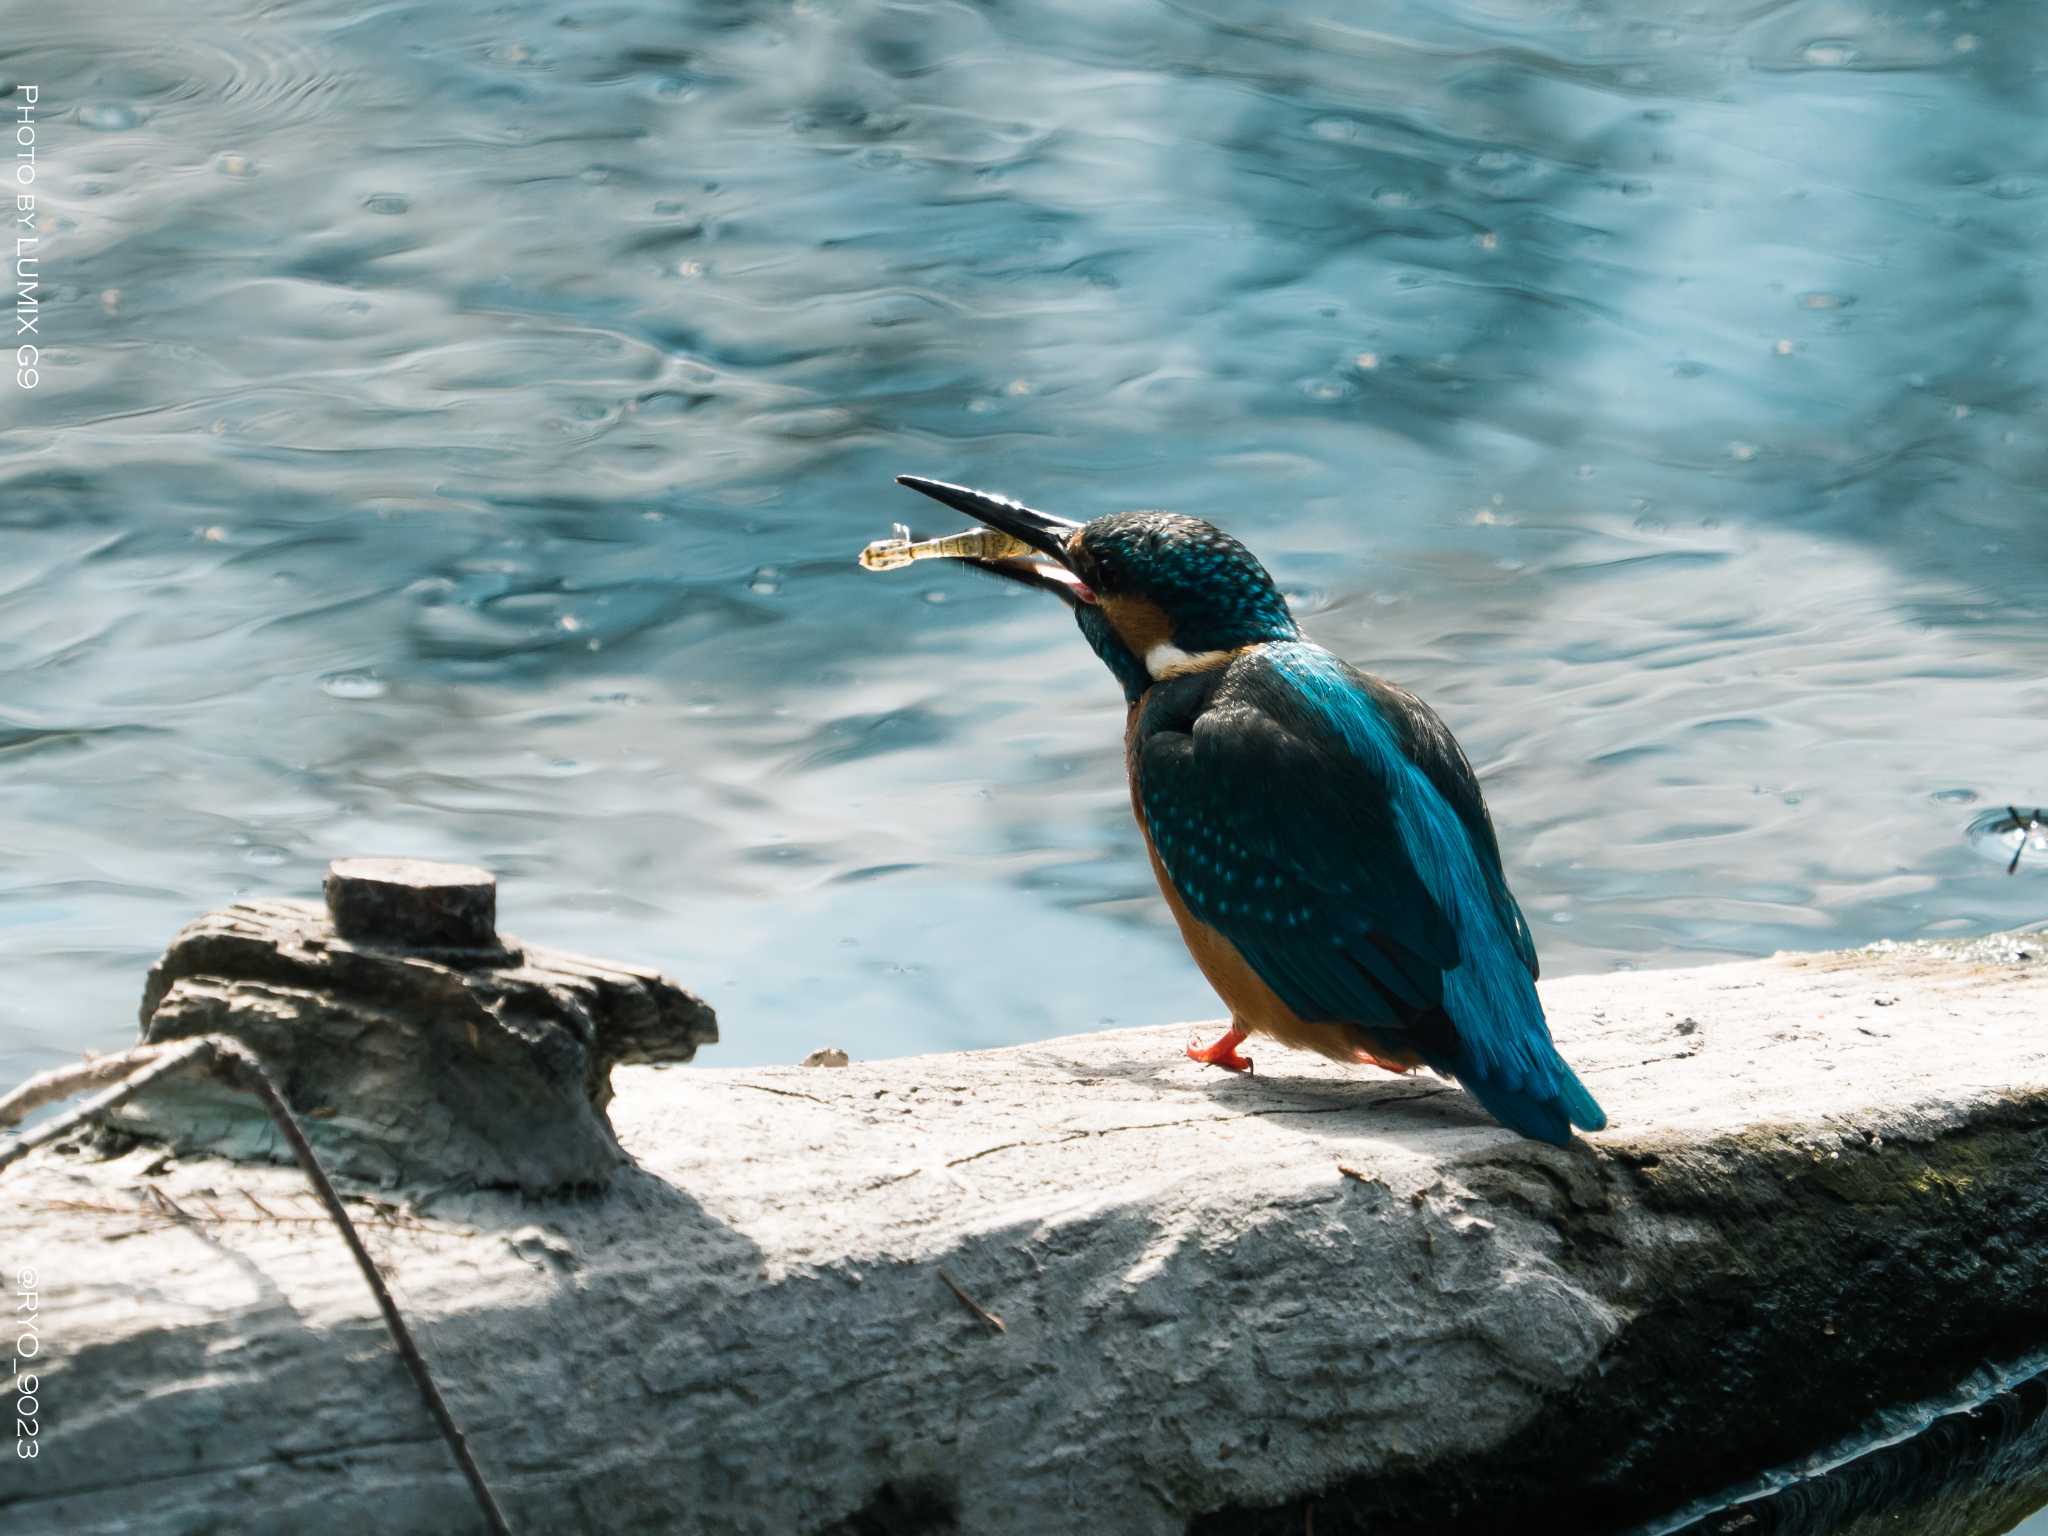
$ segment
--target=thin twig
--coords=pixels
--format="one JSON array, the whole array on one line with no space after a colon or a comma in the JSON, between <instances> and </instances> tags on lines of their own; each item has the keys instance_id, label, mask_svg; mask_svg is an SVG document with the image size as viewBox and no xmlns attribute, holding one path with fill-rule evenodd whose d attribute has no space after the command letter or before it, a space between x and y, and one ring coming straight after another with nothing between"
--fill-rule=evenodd
<instances>
[{"instance_id":1,"label":"thin twig","mask_svg":"<svg viewBox=\"0 0 2048 1536\"><path fill-rule=\"evenodd\" d=\"M141 1065L130 1077L67 1113L0 1146L0 1171L33 1149L66 1137L80 1125L127 1101L155 1081L193 1062L212 1055L211 1037L198 1037L169 1047L144 1046L126 1055L129 1066ZM0 1103L0 1124L12 1124L30 1111L106 1078L125 1061L123 1056L101 1057L71 1069L55 1069L31 1079Z\"/></svg>"},{"instance_id":2,"label":"thin twig","mask_svg":"<svg viewBox=\"0 0 2048 1536\"><path fill-rule=\"evenodd\" d=\"M2008 810L2014 827L2020 834L2006 873L2010 876L2016 872L2022 856L2027 848L2032 832L2042 824L2042 813L2038 808L2023 818L2017 807L2009 805Z\"/></svg>"},{"instance_id":3,"label":"thin twig","mask_svg":"<svg viewBox=\"0 0 2048 1536\"><path fill-rule=\"evenodd\" d=\"M94 1055L79 1063L53 1068L30 1078L0 1100L0 1127L17 1123L33 1110L71 1097L98 1083L132 1081L131 1073L167 1055L181 1062L201 1053L193 1049L194 1041L171 1044L146 1045L111 1055ZM99 1112L87 1105L73 1117L73 1123Z\"/></svg>"},{"instance_id":4,"label":"thin twig","mask_svg":"<svg viewBox=\"0 0 2048 1536\"><path fill-rule=\"evenodd\" d=\"M297 1214L286 1211L275 1211L259 1205L264 1214L259 1216L220 1211L201 1224L285 1226L302 1225L330 1226L330 1219L323 1211L317 1214ZM106 1216L142 1216L160 1222L177 1220L159 1209L126 1207L91 1201L53 1199L42 1202L39 1208L54 1213ZM474 1236L474 1229L437 1226L411 1219L403 1220L376 1212L373 1206L372 1214L356 1218L358 1226L383 1231L417 1232L437 1235ZM149 1226L137 1231L156 1230ZM253 1199L246 1190L244 1196Z\"/></svg>"},{"instance_id":5,"label":"thin twig","mask_svg":"<svg viewBox=\"0 0 2048 1536\"><path fill-rule=\"evenodd\" d=\"M182 1223L197 1225L196 1219L155 1184L145 1184L143 1189L167 1215Z\"/></svg>"},{"instance_id":6,"label":"thin twig","mask_svg":"<svg viewBox=\"0 0 2048 1536\"><path fill-rule=\"evenodd\" d=\"M1001 1318L976 1302L942 1267L936 1272L965 1308L996 1333L1006 1333L1006 1326Z\"/></svg>"},{"instance_id":7,"label":"thin twig","mask_svg":"<svg viewBox=\"0 0 2048 1536\"><path fill-rule=\"evenodd\" d=\"M480 1470L388 1288L295 1116L254 1054L240 1042L225 1036L200 1036L173 1046L143 1046L121 1058L99 1058L80 1067L42 1074L0 1102L0 1124L11 1123L30 1110L92 1083L109 1079L117 1065L143 1063L129 1078L64 1116L0 1146L0 1170L37 1147L61 1138L81 1123L118 1106L156 1080L187 1065L200 1064L222 1080L257 1097L277 1125L331 1220L339 1229L380 1310L386 1326L422 1398L469 1485L492 1536L511 1536L503 1512ZM147 1188L168 1211L193 1219L153 1185Z\"/></svg>"},{"instance_id":8,"label":"thin twig","mask_svg":"<svg viewBox=\"0 0 2048 1536\"><path fill-rule=\"evenodd\" d=\"M779 1096L801 1099L829 1107L829 1101L807 1093L782 1089L760 1084L742 1082L734 1084L734 1086Z\"/></svg>"},{"instance_id":9,"label":"thin twig","mask_svg":"<svg viewBox=\"0 0 2048 1536\"><path fill-rule=\"evenodd\" d=\"M377 1301L387 1327L421 1394L467 1481L493 1536L509 1536L509 1527L493 1493L489 1487L381 1275L300 1126L258 1059L238 1042L222 1039L216 1049L227 1076L257 1096L270 1112L329 1215L333 1218Z\"/></svg>"}]
</instances>

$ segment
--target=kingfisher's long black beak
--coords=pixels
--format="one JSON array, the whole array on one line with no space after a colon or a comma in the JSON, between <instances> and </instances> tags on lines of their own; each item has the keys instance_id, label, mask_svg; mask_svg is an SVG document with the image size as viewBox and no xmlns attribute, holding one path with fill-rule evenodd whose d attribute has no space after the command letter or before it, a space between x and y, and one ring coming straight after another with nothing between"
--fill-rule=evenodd
<instances>
[{"instance_id":1,"label":"kingfisher's long black beak","mask_svg":"<svg viewBox=\"0 0 2048 1536\"><path fill-rule=\"evenodd\" d=\"M1067 543L1082 524L1025 506L1017 501L971 488L911 475L898 475L898 483L941 502L985 525L1018 539L1045 555L1045 561L1022 558L972 562L988 572L1053 592L1070 604L1094 602L1094 595L1073 572Z\"/></svg>"},{"instance_id":2,"label":"kingfisher's long black beak","mask_svg":"<svg viewBox=\"0 0 2048 1536\"><path fill-rule=\"evenodd\" d=\"M1066 542L1081 524L1033 509L1013 500L974 489L912 475L898 475L898 483L941 502L990 527L1022 540L1064 566L1068 564Z\"/></svg>"}]
</instances>

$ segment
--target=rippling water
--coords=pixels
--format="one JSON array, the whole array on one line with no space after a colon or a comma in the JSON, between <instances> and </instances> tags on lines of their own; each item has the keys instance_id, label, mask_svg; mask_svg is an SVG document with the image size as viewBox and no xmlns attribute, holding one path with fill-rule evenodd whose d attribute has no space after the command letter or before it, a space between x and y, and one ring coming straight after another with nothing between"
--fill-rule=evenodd
<instances>
[{"instance_id":1,"label":"rippling water","mask_svg":"<svg viewBox=\"0 0 2048 1536\"><path fill-rule=\"evenodd\" d=\"M0 1077L130 1036L143 967L183 919L243 894L311 894L330 855L401 850L495 867L509 931L668 968L719 1005L725 1063L788 1060L829 1041L863 1057L1214 1013L1154 894L1121 785L1119 695L1056 606L955 568L866 576L851 556L900 517L937 532L959 524L889 484L898 470L986 484L1073 516L1162 504L1221 521L1269 560L1316 638L1432 698L1478 763L1551 974L1973 930L2048 917L2048 859L2009 878L1964 833L1987 808L2048 800L2048 331L2041 303L2048 224L2048 32L2027 4L1470 4L804 3L12 0L0 75L39 88L43 383L0 404Z\"/></svg>"}]
</instances>

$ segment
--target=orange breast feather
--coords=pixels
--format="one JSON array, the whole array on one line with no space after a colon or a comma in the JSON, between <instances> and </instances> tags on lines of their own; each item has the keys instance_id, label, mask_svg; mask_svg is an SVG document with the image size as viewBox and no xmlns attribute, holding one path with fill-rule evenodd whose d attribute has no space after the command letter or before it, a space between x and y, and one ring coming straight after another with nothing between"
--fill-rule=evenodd
<instances>
[{"instance_id":1,"label":"orange breast feather","mask_svg":"<svg viewBox=\"0 0 2048 1536\"><path fill-rule=\"evenodd\" d=\"M1127 765L1134 813L1141 830L1156 880L1192 957L1239 1027L1270 1036L1291 1047L1310 1050L1342 1062L1370 1062L1399 1074L1422 1064L1415 1052L1383 1043L1348 1021L1303 1020L1264 982L1229 939L1194 915L1176 890L1156 850L1138 797L1134 734L1140 706L1132 706L1127 729Z\"/></svg>"}]
</instances>

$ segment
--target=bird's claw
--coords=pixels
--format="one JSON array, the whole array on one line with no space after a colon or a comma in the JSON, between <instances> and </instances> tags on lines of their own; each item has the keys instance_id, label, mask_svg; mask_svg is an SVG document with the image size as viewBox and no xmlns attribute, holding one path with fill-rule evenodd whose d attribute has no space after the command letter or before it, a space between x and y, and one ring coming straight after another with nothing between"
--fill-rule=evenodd
<instances>
[{"instance_id":1,"label":"bird's claw","mask_svg":"<svg viewBox=\"0 0 2048 1536\"><path fill-rule=\"evenodd\" d=\"M1249 1073L1254 1071L1253 1059L1239 1053L1236 1048L1247 1036L1243 1030L1231 1030L1208 1047L1201 1046L1199 1034L1191 1034L1185 1053L1190 1059L1202 1064L1217 1066L1230 1071Z\"/></svg>"}]
</instances>

